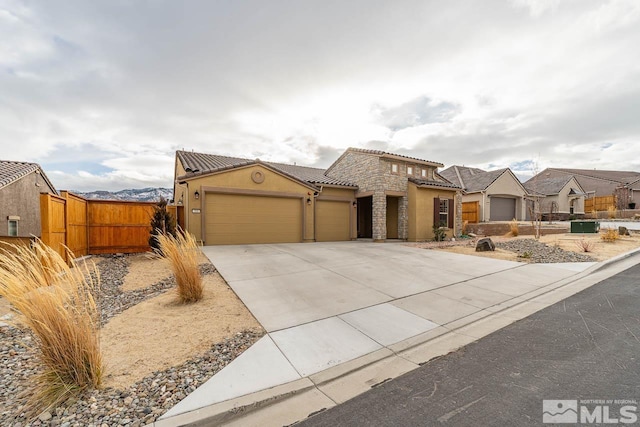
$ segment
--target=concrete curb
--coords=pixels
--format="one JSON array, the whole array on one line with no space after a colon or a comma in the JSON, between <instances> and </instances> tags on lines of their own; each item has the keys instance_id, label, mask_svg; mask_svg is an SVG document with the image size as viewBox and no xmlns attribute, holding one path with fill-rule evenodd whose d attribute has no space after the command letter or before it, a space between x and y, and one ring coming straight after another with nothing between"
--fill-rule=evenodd
<instances>
[{"instance_id":1,"label":"concrete curb","mask_svg":"<svg viewBox=\"0 0 640 427\"><path fill-rule=\"evenodd\" d=\"M307 408L297 400L294 410L300 414L297 419L279 423L279 425L296 422L315 412L324 410L342 402L336 402L322 392L321 387L359 372L380 363L397 358L411 364L401 374L417 368L431 359L441 356L464 346L553 304L555 299L562 300L604 280L610 276L594 277L595 272L600 274L604 271L640 254L639 248L601 262L584 271L505 302L491 307L490 314L479 316L475 313L429 331L307 377L281 385L164 419L158 420L149 426L157 427L221 425L238 422L241 418L253 415L272 406L282 404L314 391L320 393L325 400L315 398L316 408L312 404ZM426 344L433 344L436 350L428 353L427 360L420 361L402 354L413 351ZM567 289L590 276L593 280L585 284L580 284L573 289ZM437 345L452 337L456 344L445 346ZM517 317L510 317L509 312L518 312ZM478 327L480 333L472 332L474 327ZM384 378L381 383L396 377ZM371 389L379 384L376 383L369 386ZM367 390L362 389L352 397ZM611 276L619 272L613 271ZM504 318L510 319L507 323Z\"/></svg>"}]
</instances>

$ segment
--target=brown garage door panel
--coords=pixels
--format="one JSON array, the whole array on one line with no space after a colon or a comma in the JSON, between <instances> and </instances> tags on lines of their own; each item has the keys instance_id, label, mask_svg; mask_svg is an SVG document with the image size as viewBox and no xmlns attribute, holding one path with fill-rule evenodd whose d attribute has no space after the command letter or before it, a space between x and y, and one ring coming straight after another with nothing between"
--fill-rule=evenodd
<instances>
[{"instance_id":1,"label":"brown garage door panel","mask_svg":"<svg viewBox=\"0 0 640 427\"><path fill-rule=\"evenodd\" d=\"M515 218L516 203L515 199L510 198L496 197L491 197L490 219L493 221L510 221Z\"/></svg>"},{"instance_id":2,"label":"brown garage door panel","mask_svg":"<svg viewBox=\"0 0 640 427\"><path fill-rule=\"evenodd\" d=\"M351 202L329 201L318 200L316 206L316 241L343 241L350 240L350 220Z\"/></svg>"},{"instance_id":3,"label":"brown garage door panel","mask_svg":"<svg viewBox=\"0 0 640 427\"><path fill-rule=\"evenodd\" d=\"M303 220L301 199L292 198L267 197L248 195L241 195L219 194L207 194L205 216L206 244L241 244L264 243L289 243L302 241L302 224Z\"/></svg>"}]
</instances>

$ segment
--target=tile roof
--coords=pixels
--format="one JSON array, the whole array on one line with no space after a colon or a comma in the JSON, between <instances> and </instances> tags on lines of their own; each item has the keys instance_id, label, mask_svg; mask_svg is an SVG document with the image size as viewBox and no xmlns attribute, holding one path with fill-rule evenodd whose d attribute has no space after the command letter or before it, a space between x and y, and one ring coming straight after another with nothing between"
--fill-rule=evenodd
<instances>
[{"instance_id":1,"label":"tile roof","mask_svg":"<svg viewBox=\"0 0 640 427\"><path fill-rule=\"evenodd\" d=\"M617 188L624 184L632 184L640 178L640 173L628 171L617 171L578 169L548 168L536 175L540 179L557 178L565 176L574 176L580 185L586 192L591 193L596 196L602 196L614 194Z\"/></svg>"},{"instance_id":2,"label":"tile roof","mask_svg":"<svg viewBox=\"0 0 640 427\"><path fill-rule=\"evenodd\" d=\"M551 169L574 175L579 175L594 178L612 181L619 183L624 184L636 181L640 178L640 173L633 171L620 171L608 170L586 169L551 168Z\"/></svg>"},{"instance_id":3,"label":"tile roof","mask_svg":"<svg viewBox=\"0 0 640 427\"><path fill-rule=\"evenodd\" d=\"M300 181L315 185L332 185L352 187L356 188L357 185L344 181L331 178L325 175L325 170L317 168L256 160L201 153L182 151L177 151L176 155L181 162L187 173L183 178L189 178L195 176L216 172L248 165L261 163L269 166L279 171Z\"/></svg>"},{"instance_id":4,"label":"tile roof","mask_svg":"<svg viewBox=\"0 0 640 427\"><path fill-rule=\"evenodd\" d=\"M432 165L442 167L443 163L408 156L395 153L387 152L379 150L368 149L349 147L346 151L350 151L383 156L387 156L398 157L406 159L420 162L432 164Z\"/></svg>"},{"instance_id":5,"label":"tile roof","mask_svg":"<svg viewBox=\"0 0 640 427\"><path fill-rule=\"evenodd\" d=\"M26 176L40 169L39 165L35 163L11 161L0 160L0 188L10 184L25 176Z\"/></svg>"},{"instance_id":6,"label":"tile roof","mask_svg":"<svg viewBox=\"0 0 640 427\"><path fill-rule=\"evenodd\" d=\"M481 169L454 165L438 173L448 180L458 185L468 193L478 192L485 190L509 168L498 169L493 171L485 171Z\"/></svg>"},{"instance_id":7,"label":"tile roof","mask_svg":"<svg viewBox=\"0 0 640 427\"><path fill-rule=\"evenodd\" d=\"M527 191L544 195L554 195L559 193L567 184L570 181L574 178L573 175L567 175L553 178L531 178L523 184Z\"/></svg>"},{"instance_id":8,"label":"tile roof","mask_svg":"<svg viewBox=\"0 0 640 427\"><path fill-rule=\"evenodd\" d=\"M445 188L455 190L459 190L462 188L457 185L453 183L449 182L430 180L421 179L419 178L409 177L408 180L413 183L420 185Z\"/></svg>"}]
</instances>

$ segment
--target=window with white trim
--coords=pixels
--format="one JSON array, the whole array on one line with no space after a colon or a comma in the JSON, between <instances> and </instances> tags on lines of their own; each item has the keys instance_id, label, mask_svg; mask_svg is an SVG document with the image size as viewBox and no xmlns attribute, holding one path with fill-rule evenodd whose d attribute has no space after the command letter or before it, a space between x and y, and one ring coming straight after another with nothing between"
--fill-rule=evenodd
<instances>
[{"instance_id":1,"label":"window with white trim","mask_svg":"<svg viewBox=\"0 0 640 427\"><path fill-rule=\"evenodd\" d=\"M391 166L391 173L394 174L399 174L399 164L395 163L392 163Z\"/></svg>"},{"instance_id":2,"label":"window with white trim","mask_svg":"<svg viewBox=\"0 0 640 427\"><path fill-rule=\"evenodd\" d=\"M449 200L447 199L440 199L439 206L440 204L440 210L439 217L441 224L445 227L447 227L448 223L449 207Z\"/></svg>"},{"instance_id":3,"label":"window with white trim","mask_svg":"<svg viewBox=\"0 0 640 427\"><path fill-rule=\"evenodd\" d=\"M410 165L408 165L407 168L407 175L409 176L413 176L414 174L414 167Z\"/></svg>"},{"instance_id":4,"label":"window with white trim","mask_svg":"<svg viewBox=\"0 0 640 427\"><path fill-rule=\"evenodd\" d=\"M427 169L423 169L425 168L421 169L421 177L423 178L427 178Z\"/></svg>"}]
</instances>

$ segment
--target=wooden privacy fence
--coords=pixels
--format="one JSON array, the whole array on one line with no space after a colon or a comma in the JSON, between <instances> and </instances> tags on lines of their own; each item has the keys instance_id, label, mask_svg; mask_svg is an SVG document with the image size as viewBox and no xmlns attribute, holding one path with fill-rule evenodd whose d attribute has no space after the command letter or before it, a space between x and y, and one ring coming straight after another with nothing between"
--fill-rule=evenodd
<instances>
[{"instance_id":1,"label":"wooden privacy fence","mask_svg":"<svg viewBox=\"0 0 640 427\"><path fill-rule=\"evenodd\" d=\"M144 252L150 250L148 241L151 228L150 224L154 209L155 202L138 202L103 200L88 200L68 192L63 191L60 196L49 194L41 194L42 241L56 250L66 258L64 244L78 257L90 254L123 253Z\"/></svg>"},{"instance_id":2,"label":"wooden privacy fence","mask_svg":"<svg viewBox=\"0 0 640 427\"><path fill-rule=\"evenodd\" d=\"M585 199L584 206L585 212L600 211L607 211L610 206L616 206L616 199L614 195L609 195L611 196L596 197Z\"/></svg>"},{"instance_id":3,"label":"wooden privacy fence","mask_svg":"<svg viewBox=\"0 0 640 427\"><path fill-rule=\"evenodd\" d=\"M472 202L462 202L462 221L468 221L468 223L479 223L479 202L476 201Z\"/></svg>"}]
</instances>

